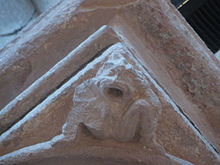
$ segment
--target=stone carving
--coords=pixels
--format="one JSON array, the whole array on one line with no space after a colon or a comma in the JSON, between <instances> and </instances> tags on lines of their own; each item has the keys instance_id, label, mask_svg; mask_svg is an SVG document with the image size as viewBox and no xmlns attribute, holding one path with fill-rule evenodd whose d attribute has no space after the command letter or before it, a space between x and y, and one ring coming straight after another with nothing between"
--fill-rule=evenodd
<instances>
[{"instance_id":1,"label":"stone carving","mask_svg":"<svg viewBox=\"0 0 220 165\"><path fill-rule=\"evenodd\" d=\"M97 72L96 76L86 80L76 87L73 96L73 106L62 129L62 133L56 136L49 141L26 147L0 157L0 164L29 164L33 165L38 164L56 164L60 161L64 164L69 164L69 162L76 164L109 164L113 165L120 164L137 164L141 165L152 164L167 164L172 165L181 164L182 159L173 158L163 150L163 147L156 143L156 132L157 124L162 107L162 104L157 90L141 71L135 62L129 59L131 54L124 48L122 44L119 43L106 50L103 56L104 63Z\"/></svg>"},{"instance_id":2,"label":"stone carving","mask_svg":"<svg viewBox=\"0 0 220 165\"><path fill-rule=\"evenodd\" d=\"M161 109L161 104L159 99L152 89L150 88L149 84L141 71L135 70L131 64L127 63L125 58L121 56L122 52L118 52L117 56L112 56L102 67L94 78L87 80L81 84L75 89L75 93L73 99L73 109L69 117L69 122L68 124L70 128L66 127L65 130L70 130L75 128L71 128L78 123L83 123L94 136L100 139L105 139L112 138L118 141L122 141L123 142L131 140L136 136L140 135L151 144L154 137L155 127L157 122L158 116Z\"/></svg>"}]
</instances>

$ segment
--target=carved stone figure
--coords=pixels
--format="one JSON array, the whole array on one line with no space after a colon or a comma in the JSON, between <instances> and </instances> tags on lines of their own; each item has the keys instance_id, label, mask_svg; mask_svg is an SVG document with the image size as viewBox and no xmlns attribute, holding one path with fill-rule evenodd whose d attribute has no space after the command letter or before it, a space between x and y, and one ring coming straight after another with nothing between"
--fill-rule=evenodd
<instances>
[{"instance_id":1,"label":"carved stone figure","mask_svg":"<svg viewBox=\"0 0 220 165\"><path fill-rule=\"evenodd\" d=\"M0 164L19 164L23 165L27 162L32 165L36 162L47 165L89 164L96 165L95 160L103 159L103 164L116 165L113 161L123 160L127 163L116 163L119 164L139 164L138 161L145 164L171 164L176 161L167 155L167 153L199 165L220 165L220 155L220 63L202 41L172 4L170 0L65 0L50 9L16 35L16 39L0 50L0 110ZM60 158L67 159L59 163ZM141 64L145 69L139 68ZM51 164L47 159L51 159Z\"/></svg>"},{"instance_id":2,"label":"carved stone figure","mask_svg":"<svg viewBox=\"0 0 220 165\"><path fill-rule=\"evenodd\" d=\"M62 129L62 133L48 141L27 147L5 155L0 158L0 164L29 164L33 165L38 164L59 164L59 162L66 165L70 163L77 164L83 164L87 165L92 164L96 165L101 164L121 165L126 164L134 165L159 164L170 165L183 164L184 160L172 157L164 151L163 147L156 143L156 129L160 113L162 110L162 104L157 90L144 74L135 61L127 60L133 57L122 44L118 43L113 46L104 52L102 62L104 62L94 77L83 81L75 89L73 97L73 106Z\"/></svg>"},{"instance_id":3,"label":"carved stone figure","mask_svg":"<svg viewBox=\"0 0 220 165\"><path fill-rule=\"evenodd\" d=\"M137 70L135 70L131 64L127 63L125 58L120 55L125 52L116 52L119 53L110 58L97 73L96 77L85 81L76 88L73 98L73 109L69 116L68 126L63 130L71 130L73 126L77 125L77 123L83 123L94 136L100 139L105 139L112 138L118 141L122 141L123 142L131 140L135 137L139 136L148 143L153 143L155 128L159 114L161 110L161 104L159 99L152 89L150 88L149 83L141 72Z\"/></svg>"}]
</instances>

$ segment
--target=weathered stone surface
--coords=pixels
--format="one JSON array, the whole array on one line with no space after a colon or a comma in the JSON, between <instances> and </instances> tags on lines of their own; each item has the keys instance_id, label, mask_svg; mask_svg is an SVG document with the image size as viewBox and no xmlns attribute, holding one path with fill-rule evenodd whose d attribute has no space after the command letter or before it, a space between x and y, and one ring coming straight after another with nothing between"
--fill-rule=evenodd
<instances>
[{"instance_id":1,"label":"weathered stone surface","mask_svg":"<svg viewBox=\"0 0 220 165\"><path fill-rule=\"evenodd\" d=\"M92 0L84 1L66 0L47 13L41 15L39 19L26 28L20 36L1 51L0 66L0 76L6 78L0 79L0 90L8 91L6 95L2 94L0 100L6 100L0 105L3 107L53 66L90 35L104 25L110 26L116 34L117 38L130 50L140 63L135 65L125 54L127 60L134 66L142 64L150 73L146 78L154 92L159 99L162 106L161 111L157 108L159 115L155 117L156 128L153 127L157 146L162 149L162 153L154 148L152 152L143 150L143 145L133 144L133 132L126 135L122 130L119 134L109 131L103 133L103 129L91 129L85 121L84 127L79 126L79 133L76 138L76 142L70 143L62 140L65 134L61 128L65 122L69 112L74 111L73 104L71 100L75 92L75 88L79 87L87 80L92 79L97 76L97 72L107 58L84 72L79 76L71 79L45 100L34 108L30 113L1 135L1 155L8 153L8 155L1 157L3 163L15 162L19 160L21 164L27 160L34 160L38 163L55 163L63 160L66 164L70 159L76 163L86 163L80 158L84 154L89 155L93 158L86 157L85 161L102 162L101 157L109 158L104 161L117 164L120 159L128 163L133 161L133 164L137 164L136 160L144 160L153 162L174 159L172 155L195 164L218 164L220 145L220 94L220 63L207 48L172 5L169 1L161 0L151 0L147 2L143 0L107 1ZM12 71L14 66L23 66L22 62L25 58L27 64L15 75ZM43 100L48 91L36 97ZM58 85L65 76L62 77L51 89ZM24 156L22 161L16 153L20 153ZM21 102L31 103L26 97ZM117 152L121 153L117 158L112 154ZM52 80L44 82L49 87ZM25 111L30 111L30 103ZM13 89L13 85L17 85L17 90ZM102 153L97 153L96 150L102 150ZM111 93L121 93L117 90ZM131 129L134 133L137 127ZM102 123L99 127L106 127ZM23 113L18 110L19 116ZM138 88L141 95L143 91ZM59 134L55 139L49 140ZM14 102L19 101L19 96ZM136 118L133 123L138 123ZM108 146L108 150L102 148ZM22 149L11 153L9 153L18 149ZM127 129L124 125L122 129ZM87 146L97 146L91 148ZM28 153L31 157L26 157ZM7 105L16 105L12 103ZM154 81L151 76L158 82ZM123 142L119 142L121 138Z\"/></svg>"},{"instance_id":2,"label":"weathered stone surface","mask_svg":"<svg viewBox=\"0 0 220 165\"><path fill-rule=\"evenodd\" d=\"M8 101L8 97L12 96L11 95L11 93L15 93L20 90L19 89L23 87L23 85L26 81L28 76L30 75L32 71L32 67L30 61L24 58L20 58L14 65L10 67L8 71L6 73L3 69L2 72L0 84L0 91L1 105L3 105L7 103ZM10 81L11 77L12 75L13 77L14 81ZM10 72L10 75L7 74ZM8 91L9 89L10 91L10 92Z\"/></svg>"},{"instance_id":3,"label":"weathered stone surface","mask_svg":"<svg viewBox=\"0 0 220 165\"><path fill-rule=\"evenodd\" d=\"M43 13L38 19L34 21L30 24L19 34L15 40L7 45L4 49L0 50L0 78L6 73L9 78L7 82L4 85L4 89L8 90L6 98L0 98L1 99L7 100L7 102L0 102L0 108L2 108L36 80L46 72L60 60L64 57L72 50L76 47L90 35L96 31L102 26L107 24L112 17L116 14L116 10L113 9L106 12L107 13L102 13L103 10L96 12L92 12L94 11L88 13L80 10L78 5L83 2L79 1L72 0L63 2L58 6L57 5L56 11L52 10L48 13ZM15 91L11 88L10 83L16 80L12 72L10 72L10 67L14 65L21 59L19 58L24 58L30 62L32 66L32 72L27 78L26 82L19 88ZM99 18L98 21L90 22L93 18ZM62 22L65 21L66 23Z\"/></svg>"},{"instance_id":4,"label":"weathered stone surface","mask_svg":"<svg viewBox=\"0 0 220 165\"><path fill-rule=\"evenodd\" d=\"M0 112L0 133L6 130L19 120L23 116L27 113L34 107L44 98L45 98L52 92L61 84L65 82L69 77L74 75L81 67L85 65L96 56L104 49L119 40L115 36L113 31L107 26L103 26L95 33L82 43L74 50L71 52L62 60L52 68L33 84L18 96L12 101L4 108ZM6 98L5 94L7 91L3 91L3 87L1 92L2 96ZM13 88L20 83L16 82L12 85L12 89ZM20 70L16 69L15 75L21 77L17 72ZM8 84L5 81L2 85L4 88L4 84ZM6 81L7 79L5 76L4 78ZM27 68L29 66L26 64Z\"/></svg>"},{"instance_id":5,"label":"weathered stone surface","mask_svg":"<svg viewBox=\"0 0 220 165\"><path fill-rule=\"evenodd\" d=\"M138 5L134 8L129 8L129 11L123 13L122 16L115 19L112 25L124 39L124 41L130 45L130 49L134 50L137 57L140 61L152 74L155 78L163 87L177 104L196 126L209 140L219 151L220 145L220 138L219 121L220 113L219 109L220 89L220 64L209 50L193 31L172 5L161 0L162 1L148 1L148 3ZM134 13L130 11L133 9ZM134 15L138 17L131 17Z\"/></svg>"},{"instance_id":6,"label":"weathered stone surface","mask_svg":"<svg viewBox=\"0 0 220 165\"><path fill-rule=\"evenodd\" d=\"M143 68L140 68L138 63L124 46L118 43L107 50L98 58L75 76L73 77L31 112L23 119L0 137L1 143L0 150L2 154L12 152L4 156L0 157L0 164L10 164L14 162L18 164L52 164L62 161L64 165L70 163L89 164L98 164L104 162L111 164L171 164L218 164L217 155L209 148L209 144L200 136L198 131L194 129L190 122L184 117L169 97L158 85ZM31 135L33 138L27 137Z\"/></svg>"}]
</instances>

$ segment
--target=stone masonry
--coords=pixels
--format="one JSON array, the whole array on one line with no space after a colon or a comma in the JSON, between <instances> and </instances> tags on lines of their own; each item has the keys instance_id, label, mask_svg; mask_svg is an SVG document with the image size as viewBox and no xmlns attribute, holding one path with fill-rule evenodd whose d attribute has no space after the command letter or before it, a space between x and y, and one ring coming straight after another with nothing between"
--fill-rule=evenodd
<instances>
[{"instance_id":1,"label":"stone masonry","mask_svg":"<svg viewBox=\"0 0 220 165\"><path fill-rule=\"evenodd\" d=\"M0 30L0 35L10 34L20 29L14 40L9 41L0 51L0 164L5 165L17 164L22 165L51 165L69 164L86 165L149 165L177 165L220 165L220 62L197 35L169 0L83 0L47 1L23 1L17 5L11 2L15 9L22 5L29 7L19 13L23 17L17 25L15 17L11 14L10 22L14 24ZM32 20L30 15L35 13L35 8L41 15ZM48 6L54 6L47 10ZM31 23L26 23L31 19Z\"/></svg>"}]
</instances>

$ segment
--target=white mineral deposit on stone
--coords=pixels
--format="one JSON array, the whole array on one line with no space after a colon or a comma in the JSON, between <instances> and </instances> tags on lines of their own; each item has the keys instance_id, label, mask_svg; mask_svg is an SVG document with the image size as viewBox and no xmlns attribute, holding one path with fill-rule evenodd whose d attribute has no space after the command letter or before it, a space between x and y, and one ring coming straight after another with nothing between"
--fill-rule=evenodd
<instances>
[{"instance_id":1,"label":"white mineral deposit on stone","mask_svg":"<svg viewBox=\"0 0 220 165\"><path fill-rule=\"evenodd\" d=\"M16 130L27 122L32 118L36 117L42 111L50 104L54 101L67 90L82 76L89 70L94 69L94 65L100 62L109 55L107 54L103 54L103 55L89 63L86 67L86 68L80 71L74 76L69 80L62 86L52 94L47 97L43 102L38 105L31 111L22 119L20 120L15 124L8 130L3 133L0 137L0 141L1 141L7 137ZM1 112L0 110L0 114L5 113L6 113L5 111ZM113 49L112 51L114 51ZM37 83L36 81L35 83Z\"/></svg>"},{"instance_id":2,"label":"white mineral deposit on stone","mask_svg":"<svg viewBox=\"0 0 220 165\"><path fill-rule=\"evenodd\" d=\"M42 84L46 84L45 83L53 74L57 74L63 71L63 68L68 65L72 61L77 57L75 56L79 56L80 54L79 52L83 50L87 47L93 42L100 37L104 33L110 29L105 25L93 34L87 39L83 42L75 49L71 52L63 59L59 62L47 72L33 83L19 95L3 108L0 112L0 119L3 119L1 120L4 124L3 120L16 108L14 107L20 104L20 107L18 107L23 109L23 113L27 113L29 107L31 107L35 105L35 102L34 104L30 104L30 101L27 99L32 96L34 91L39 91L42 95L37 95L39 96L38 100L35 101L38 102L40 98L41 97L45 97L43 95L45 95L48 90L44 90L43 92L41 92L37 89L39 89L42 91ZM20 118L20 116L16 116L12 119L13 118L10 119L12 123L18 118ZM65 79L65 77L63 77L57 82L59 83ZM21 106L26 104L30 105L28 106L22 106L24 107ZM18 102L23 102L21 103Z\"/></svg>"}]
</instances>

